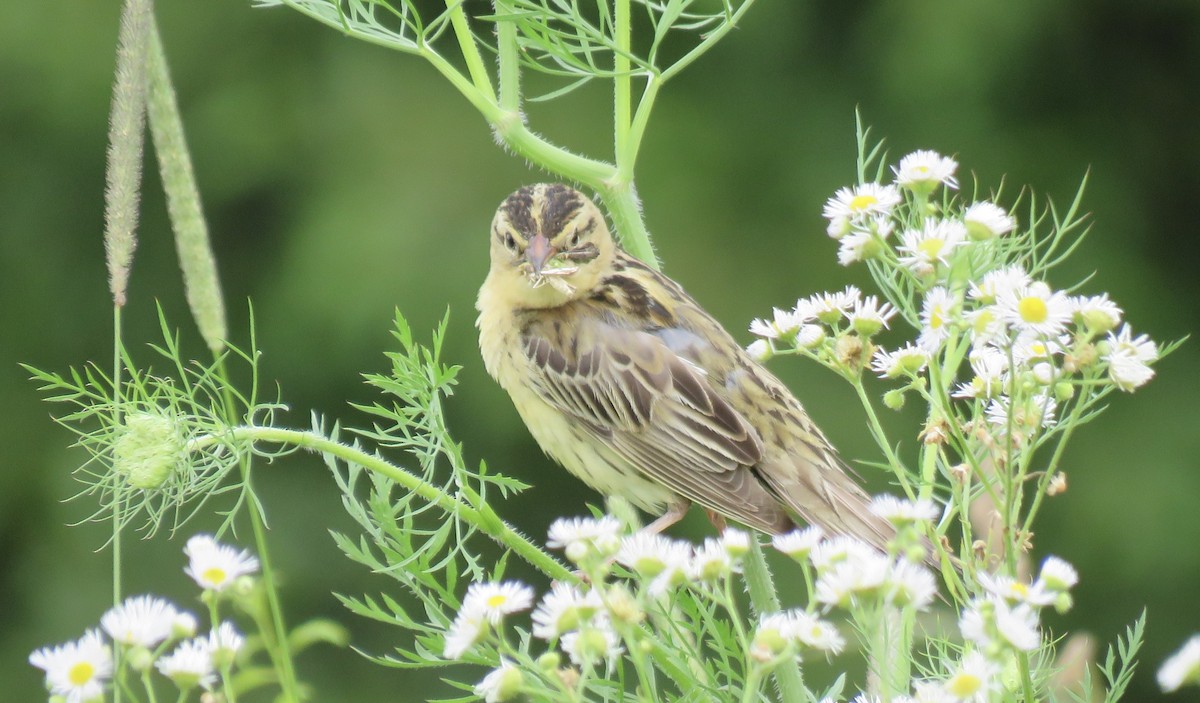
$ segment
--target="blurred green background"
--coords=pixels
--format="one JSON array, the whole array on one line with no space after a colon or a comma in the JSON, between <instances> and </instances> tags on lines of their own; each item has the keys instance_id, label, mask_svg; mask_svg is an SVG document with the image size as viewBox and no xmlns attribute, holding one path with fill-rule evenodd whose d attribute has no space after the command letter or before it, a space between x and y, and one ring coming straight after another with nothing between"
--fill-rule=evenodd
<instances>
[{"instance_id":1,"label":"blurred green background","mask_svg":"<svg viewBox=\"0 0 1200 703\"><path fill-rule=\"evenodd\" d=\"M1195 206L1200 194L1200 5L1193 0L931 1L848 2L762 2L720 46L664 90L643 150L637 179L647 221L667 270L745 342L748 320L804 295L864 278L838 266L819 211L826 197L853 178L853 113L857 106L896 158L918 147L958 155L962 181L994 186L1003 175L1010 199L1025 183L1065 204L1086 172L1095 227L1085 248L1051 280L1062 287L1098 271L1085 292L1109 291L1138 331L1166 341L1195 331L1200 284ZM252 10L245 1L158 1L158 14L216 247L235 338L246 341L247 299L254 301L265 374L292 409L283 419L304 427L312 410L358 422L346 401L372 398L357 374L383 370L392 310L397 306L423 334L451 309L447 358L466 367L449 412L469 455L537 486L499 509L528 532L539 536L555 515L578 514L597 497L543 459L499 388L486 377L475 347L473 300L488 265L484 234L498 201L519 185L546 178L496 147L484 123L431 68L411 57L349 40L286 9ZM102 257L103 169L118 3L69 0L50 13L42 3L8 3L0 30L0 387L4 456L0 480L0 674L6 701L42 701L40 675L24 661L32 648L73 638L97 620L109 601L105 529L63 527L89 515L91 505L63 501L77 489L70 472L81 460L16 362L58 370L88 361L110 364L111 312ZM1074 612L1049 618L1054 629L1088 629L1106 643L1148 606L1147 646L1130 701L1158 698L1151 674L1165 655L1200 627L1200 468L1195 400L1200 390L1200 351L1193 341L1158 366L1159 378L1134 396L1117 395L1102 418L1079 434L1065 462L1071 490L1051 502L1036 528L1038 555L1053 552L1075 562L1082 576ZM357 647L385 651L395 634L347 615L329 594L391 588L340 559L326 530L348 527L332 483L317 459L299 455L259 471L291 620L326 614L347 624ZM201 355L184 303L156 173L151 166L126 318L128 341L155 340L157 300ZM325 648L302 657L300 667L323 701L420 700L449 691L434 679L375 667L351 651ZM874 458L852 391L814 365L782 358L773 364L848 458ZM529 110L535 131L592 156L610 155L609 97L599 88ZM189 603L179 540L130 545L129 592L155 591ZM893 416L893 430L912 443L914 417Z\"/></svg>"}]
</instances>

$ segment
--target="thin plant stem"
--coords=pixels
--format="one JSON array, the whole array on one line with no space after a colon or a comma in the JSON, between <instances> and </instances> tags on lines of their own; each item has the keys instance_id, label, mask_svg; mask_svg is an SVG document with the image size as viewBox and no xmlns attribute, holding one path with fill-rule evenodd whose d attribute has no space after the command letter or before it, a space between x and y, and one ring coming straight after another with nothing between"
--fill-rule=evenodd
<instances>
[{"instance_id":1,"label":"thin plant stem","mask_svg":"<svg viewBox=\"0 0 1200 703\"><path fill-rule=\"evenodd\" d=\"M490 77L481 57L474 35L470 29L467 17L463 8L464 0L446 0L451 23L474 86L487 99L492 103L496 103L496 97Z\"/></svg>"},{"instance_id":2,"label":"thin plant stem","mask_svg":"<svg viewBox=\"0 0 1200 703\"><path fill-rule=\"evenodd\" d=\"M122 524L123 492L124 484L120 479L114 483L112 551L112 595L114 608L120 604L122 593L121 567L122 563ZM113 309L113 338L114 342L113 385L114 426L119 427L121 422L121 379L122 365L121 342L121 317L122 305L116 304ZM122 652L120 647L114 649L113 658L114 671L121 671ZM121 686L114 686L114 703L121 703L122 693Z\"/></svg>"},{"instance_id":3,"label":"thin plant stem","mask_svg":"<svg viewBox=\"0 0 1200 703\"><path fill-rule=\"evenodd\" d=\"M261 564L262 579L272 623L272 630L263 630L265 647L279 672L281 692L286 700L297 703L301 700L286 625L284 620L267 541L265 519L260 502L254 497L246 502L258 557ZM237 416L235 402L228 384L222 384L223 399L230 418ZM244 457L238 461L243 485L249 487L252 481L250 461ZM224 357L220 355L217 359L218 372L221 377L228 378Z\"/></svg>"}]
</instances>

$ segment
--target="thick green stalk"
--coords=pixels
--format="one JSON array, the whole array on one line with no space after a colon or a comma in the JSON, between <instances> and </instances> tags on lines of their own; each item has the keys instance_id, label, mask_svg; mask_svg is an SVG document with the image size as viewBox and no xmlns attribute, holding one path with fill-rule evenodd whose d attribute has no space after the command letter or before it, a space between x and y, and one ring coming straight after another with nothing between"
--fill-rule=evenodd
<instances>
[{"instance_id":1,"label":"thick green stalk","mask_svg":"<svg viewBox=\"0 0 1200 703\"><path fill-rule=\"evenodd\" d=\"M467 17L463 8L464 0L445 0L453 28L473 83L476 89L487 99L493 103L497 102L490 77L479 52L475 38L470 29Z\"/></svg>"},{"instance_id":2,"label":"thick green stalk","mask_svg":"<svg viewBox=\"0 0 1200 703\"><path fill-rule=\"evenodd\" d=\"M464 495L481 506L477 508L376 455L366 452L361 449L334 441L314 432L268 427L242 426L233 428L225 435L197 439L189 448L195 452L226 438L287 445L330 455L344 462L354 464L390 479L446 512L466 520L539 570L551 579L576 582L579 578L559 562L504 522L489 505L476 500L478 495L464 487Z\"/></svg>"},{"instance_id":3,"label":"thick green stalk","mask_svg":"<svg viewBox=\"0 0 1200 703\"><path fill-rule=\"evenodd\" d=\"M774 584L765 557L757 539L752 539L750 551L746 556L743 565L743 575L752 604L757 615L779 612L781 608ZM798 662L794 658L778 665L774 671L782 703L801 703L806 700L805 689Z\"/></svg>"}]
</instances>

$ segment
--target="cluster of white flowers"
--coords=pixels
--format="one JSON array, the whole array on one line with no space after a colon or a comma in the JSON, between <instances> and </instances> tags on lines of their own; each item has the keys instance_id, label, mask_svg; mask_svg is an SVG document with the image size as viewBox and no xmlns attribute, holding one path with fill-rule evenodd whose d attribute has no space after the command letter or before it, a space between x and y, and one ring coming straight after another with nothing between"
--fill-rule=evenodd
<instances>
[{"instance_id":1,"label":"cluster of white flowers","mask_svg":"<svg viewBox=\"0 0 1200 703\"><path fill-rule=\"evenodd\" d=\"M572 664L581 668L611 668L629 645L619 633L631 631L620 626L641 623L652 603L681 588L721 599L728 578L740 570L743 557L751 550L750 534L731 527L698 545L643 531L625 534L623 524L611 515L597 518L563 518L550 526L548 545L561 550L588 578L580 585L557 582L535 603L535 593L529 586L513 581L471 584L444 637L443 656L448 659L461 659L480 644L502 638L505 617L531 609L532 636L560 648ZM475 693L490 702L510 700L520 689L525 676L517 666L505 659L476 686ZM815 623L796 636L816 642ZM617 564L626 569L628 579L612 578ZM559 655L553 650L542 657L556 667ZM841 642L835 630L829 631L829 642Z\"/></svg>"},{"instance_id":2,"label":"cluster of white flowers","mask_svg":"<svg viewBox=\"0 0 1200 703\"><path fill-rule=\"evenodd\" d=\"M122 661L136 671L146 671L153 667L184 691L200 686L207 689L215 685L218 671L229 668L245 640L231 622L222 622L205 635L197 637L198 623L196 617L165 600L151 595L142 595L129 598L100 617L100 627L111 639L111 645L97 629L89 630L79 640L36 650L29 658L30 663L45 671L47 690L71 703L86 703L103 700L105 684L114 676L112 644L119 646L125 654ZM248 554L218 543L209 535L197 535L190 539L185 550L190 560L185 570L205 591L217 591L257 569L257 560ZM169 654L163 654L171 642L179 642Z\"/></svg>"},{"instance_id":3,"label":"cluster of white flowers","mask_svg":"<svg viewBox=\"0 0 1200 703\"><path fill-rule=\"evenodd\" d=\"M1106 295L1070 295L1034 278L1021 264L1028 247L1008 246L1000 240L1019 228L1014 217L992 201L964 203L955 195L936 205L929 198L941 187L957 189L955 160L930 151L917 151L892 168L895 183L866 183L838 190L823 208L830 236L839 241L840 263L875 262L874 272L900 282L891 291L911 290L911 298L882 302L852 286L834 293L821 293L799 300L793 309L776 309L770 319L754 319L749 330L758 337L746 350L761 361L779 353L802 353L851 376L868 367L881 377L909 383L884 398L890 407L900 407L906 390L920 383L935 359L945 382L957 382L951 396L970 405L996 436L1009 436L1018 444L1057 423L1060 406L1081 391L1094 393L1105 385L1129 392L1150 381L1160 349L1145 335L1136 335L1123 320L1123 311ZM918 329L915 340L887 348L875 345L871 337L888 327L899 311Z\"/></svg>"}]
</instances>

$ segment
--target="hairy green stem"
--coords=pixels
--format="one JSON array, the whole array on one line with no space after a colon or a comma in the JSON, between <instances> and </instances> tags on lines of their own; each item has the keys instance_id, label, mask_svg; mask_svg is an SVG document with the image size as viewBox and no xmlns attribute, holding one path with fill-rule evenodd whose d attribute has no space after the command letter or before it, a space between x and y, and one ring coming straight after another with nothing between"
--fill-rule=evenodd
<instances>
[{"instance_id":1,"label":"hairy green stem","mask_svg":"<svg viewBox=\"0 0 1200 703\"><path fill-rule=\"evenodd\" d=\"M445 493L442 489L379 457L356 447L340 443L314 432L269 427L239 426L218 437L214 435L197 439L188 447L195 452L223 440L245 440L286 445L330 455L344 462L354 464L390 479L447 513L461 517L529 563L551 579L577 583L578 577L566 567L503 521L490 506L478 501L478 494L466 487L461 488L467 500Z\"/></svg>"},{"instance_id":2,"label":"hairy green stem","mask_svg":"<svg viewBox=\"0 0 1200 703\"><path fill-rule=\"evenodd\" d=\"M463 7L465 0L446 0L446 5L450 14L451 23L473 83L476 89L487 99L493 103L497 102L490 77L481 57L474 35L470 29L467 17Z\"/></svg>"},{"instance_id":3,"label":"hairy green stem","mask_svg":"<svg viewBox=\"0 0 1200 703\"><path fill-rule=\"evenodd\" d=\"M631 42L631 13L630 0L615 0L615 19L614 31L616 43L614 54L614 156L619 171L624 166L623 159L627 142L630 136L631 104L630 46ZM631 169L633 164L627 164Z\"/></svg>"},{"instance_id":4,"label":"hairy green stem","mask_svg":"<svg viewBox=\"0 0 1200 703\"><path fill-rule=\"evenodd\" d=\"M781 608L773 580L763 552L757 539L751 539L750 547L743 564L743 575L752 604L757 615L778 612ZM806 700L805 689L798 662L793 658L788 661L782 662L775 668L774 674L778 685L781 703L801 703Z\"/></svg>"},{"instance_id":5,"label":"hairy green stem","mask_svg":"<svg viewBox=\"0 0 1200 703\"><path fill-rule=\"evenodd\" d=\"M112 593L114 607L120 604L122 593L121 567L122 563L122 516L124 483L118 479L114 484L112 552ZM121 316L122 306L115 304L113 310L113 340L114 344L113 379L113 390L114 426L121 426L121 395L122 349ZM121 671L122 650L118 646L113 653L113 667L115 671ZM122 685L114 686L114 703L121 703L122 695Z\"/></svg>"},{"instance_id":6,"label":"hairy green stem","mask_svg":"<svg viewBox=\"0 0 1200 703\"><path fill-rule=\"evenodd\" d=\"M503 21L496 23L497 35L499 87L499 106L506 112L519 114L522 96L519 51L516 26L513 22ZM497 0L494 4L497 11L508 8L507 4Z\"/></svg>"}]
</instances>

